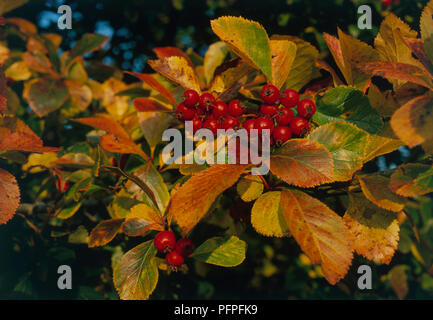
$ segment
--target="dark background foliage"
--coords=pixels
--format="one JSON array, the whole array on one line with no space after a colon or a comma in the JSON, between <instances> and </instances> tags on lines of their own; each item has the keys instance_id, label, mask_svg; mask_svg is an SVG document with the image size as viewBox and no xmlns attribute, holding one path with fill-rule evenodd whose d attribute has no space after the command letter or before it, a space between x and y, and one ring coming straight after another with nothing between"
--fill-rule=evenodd
<instances>
[{"instance_id":1,"label":"dark background foliage","mask_svg":"<svg viewBox=\"0 0 433 320\"><path fill-rule=\"evenodd\" d=\"M153 48L163 46L175 46L184 50L191 48L202 56L210 44L218 39L210 29L210 20L223 15L241 16L261 22L269 34L288 34L300 37L310 42L326 54L327 50L321 34L325 32L336 35L337 27L371 44L383 17L384 7L377 1L323 0L199 0L96 0L54 1L30 0L28 4L7 14L28 19L37 25L40 32L60 33L63 37L62 50L68 50L85 32L96 32L110 36L110 43L91 58L123 69L141 72L152 72L146 64L147 59L154 57ZM357 257L347 277L336 286L331 286L322 278L318 277L314 267L303 264L299 257L300 251L294 240L269 239L247 230L249 247L246 261L237 268L227 269L215 267L197 268L195 273L162 276L152 299L225 299L261 299L386 298L395 298L395 294L383 279L390 266L377 266ZM8 225L0 227L0 299L22 298L31 299L118 299L111 280L111 255L116 245L124 245L125 239L119 236L108 248L88 249L86 245L73 245L61 238L50 238L49 234L36 234L21 217L15 217ZM421 266L411 256L398 253L391 264L406 264L412 269L415 276L409 279L411 289L408 298L427 298L431 296L431 287L421 288L416 276ZM401 0L399 5L389 8L417 30L421 9L427 1ZM362 263L372 264L374 271L374 290L362 292L356 288L357 268ZM385 169L402 163L409 155L408 150L403 149L367 165L367 170ZM372 4L374 29L361 31L357 29L357 7L366 2ZM31 195L41 177L20 177L19 164L6 167L19 178L24 201L31 201ZM73 272L73 291L64 292L57 289L57 267L62 264L71 265ZM57 30L57 7L62 4L70 4L73 14L73 30ZM239 215L249 207L231 203L230 194L226 199L227 207L233 206ZM74 217L74 225L93 225L86 216ZM129 239L125 248L133 248L134 240ZM67 139L79 139L71 134ZM251 228L249 223L245 223L246 228ZM199 232L212 232L206 229Z\"/></svg>"}]
</instances>

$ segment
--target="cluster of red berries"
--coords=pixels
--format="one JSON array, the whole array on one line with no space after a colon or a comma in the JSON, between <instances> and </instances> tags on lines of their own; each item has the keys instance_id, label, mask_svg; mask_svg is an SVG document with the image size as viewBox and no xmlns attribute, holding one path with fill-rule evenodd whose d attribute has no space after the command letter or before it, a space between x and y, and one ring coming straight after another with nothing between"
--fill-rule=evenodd
<instances>
[{"instance_id":1,"label":"cluster of red berries","mask_svg":"<svg viewBox=\"0 0 433 320\"><path fill-rule=\"evenodd\" d=\"M227 106L227 103L221 100L216 100L214 96L210 93L204 93L200 95L194 90L186 90L183 95L183 102L179 104L176 110L176 114L179 120L184 121L192 121L194 132L201 128L205 128L211 130L216 136L218 128L227 130L232 129L237 129L241 126L238 117L244 114L245 106L238 100L233 100Z\"/></svg>"},{"instance_id":2,"label":"cluster of red berries","mask_svg":"<svg viewBox=\"0 0 433 320\"><path fill-rule=\"evenodd\" d=\"M154 240L154 244L157 250L161 252L166 254L165 258L168 265L173 269L180 267L184 263L184 259L190 255L194 251L194 246L191 240L187 238L182 238L177 241L175 235L172 231L166 230L160 232L155 236Z\"/></svg>"},{"instance_id":3,"label":"cluster of red berries","mask_svg":"<svg viewBox=\"0 0 433 320\"><path fill-rule=\"evenodd\" d=\"M260 136L263 130L269 129L271 134L271 145L275 144L280 145L288 140L293 136L303 136L309 129L309 124L308 120L312 117L316 110L316 106L312 100L308 99L299 100L300 97L298 92L292 89L287 89L280 92L276 86L268 84L263 87L260 93L263 103L260 109L259 115L242 122L242 117L244 114L246 107L240 100L233 100L228 104L221 100L216 100L214 96L210 93L204 93L200 96L195 90L186 90L183 95L183 102L179 104L176 110L176 114L179 120L184 121L192 121L194 132L201 128L206 128L217 134L217 129L237 129L241 127L245 128L248 133L253 129L257 129ZM292 108L296 108L296 116Z\"/></svg>"},{"instance_id":4,"label":"cluster of red berries","mask_svg":"<svg viewBox=\"0 0 433 320\"><path fill-rule=\"evenodd\" d=\"M263 87L260 93L261 98L264 102L260 109L260 117L247 120L243 125L247 130L254 128L258 129L260 134L262 129L269 129L271 133L271 145L275 144L280 145L294 136L298 137L304 135L309 129L309 119L313 116L316 111L315 103L309 99L300 99L299 93L295 90L291 89L287 89L280 91L273 85L268 84ZM296 111L291 109L296 107Z\"/></svg>"}]
</instances>

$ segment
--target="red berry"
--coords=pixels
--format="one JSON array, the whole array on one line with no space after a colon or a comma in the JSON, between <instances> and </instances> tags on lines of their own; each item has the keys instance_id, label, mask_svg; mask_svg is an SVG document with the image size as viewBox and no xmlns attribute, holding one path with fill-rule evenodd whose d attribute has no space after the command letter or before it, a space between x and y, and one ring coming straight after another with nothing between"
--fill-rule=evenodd
<instances>
[{"instance_id":1,"label":"red berry","mask_svg":"<svg viewBox=\"0 0 433 320\"><path fill-rule=\"evenodd\" d=\"M272 134L272 136L277 145L281 145L282 144L291 138L292 134L289 127L285 126L276 126Z\"/></svg>"},{"instance_id":2,"label":"red berry","mask_svg":"<svg viewBox=\"0 0 433 320\"><path fill-rule=\"evenodd\" d=\"M5 26L7 24L7 20L2 16L0 16L0 26Z\"/></svg>"},{"instance_id":3,"label":"red berry","mask_svg":"<svg viewBox=\"0 0 433 320\"><path fill-rule=\"evenodd\" d=\"M292 89L287 89L283 90L280 96L280 101L283 106L291 108L294 107L298 104L299 100L299 95L297 91Z\"/></svg>"},{"instance_id":4,"label":"red berry","mask_svg":"<svg viewBox=\"0 0 433 320\"><path fill-rule=\"evenodd\" d=\"M392 4L392 0L382 0L382 2L381 0L382 4L388 6Z\"/></svg>"},{"instance_id":5,"label":"red berry","mask_svg":"<svg viewBox=\"0 0 433 320\"><path fill-rule=\"evenodd\" d=\"M298 136L300 136L304 134L308 131L309 127L308 121L304 118L300 117L295 117L290 123L290 129L292 133Z\"/></svg>"},{"instance_id":6,"label":"red berry","mask_svg":"<svg viewBox=\"0 0 433 320\"><path fill-rule=\"evenodd\" d=\"M178 252L174 251L172 251L166 255L166 260L167 264L171 267L179 267L184 263L184 259Z\"/></svg>"},{"instance_id":7,"label":"red berry","mask_svg":"<svg viewBox=\"0 0 433 320\"><path fill-rule=\"evenodd\" d=\"M256 119L252 118L254 119L249 119L244 122L243 124L243 128L247 131L248 135L250 135L250 131L255 128L255 125Z\"/></svg>"},{"instance_id":8,"label":"red berry","mask_svg":"<svg viewBox=\"0 0 433 320\"><path fill-rule=\"evenodd\" d=\"M216 101L214 97L211 93L203 93L199 98L199 102L200 108L201 108L205 111L209 111L212 109L213 105L215 102Z\"/></svg>"},{"instance_id":9,"label":"red berry","mask_svg":"<svg viewBox=\"0 0 433 320\"><path fill-rule=\"evenodd\" d=\"M278 88L273 85L269 84L268 84L264 86L263 85L262 91L261 89L260 95L263 101L267 104L274 104L279 98L279 92Z\"/></svg>"},{"instance_id":10,"label":"red berry","mask_svg":"<svg viewBox=\"0 0 433 320\"><path fill-rule=\"evenodd\" d=\"M225 130L231 129L235 129L239 128L240 124L236 117L231 116L227 116L222 123L222 128Z\"/></svg>"},{"instance_id":11,"label":"red berry","mask_svg":"<svg viewBox=\"0 0 433 320\"><path fill-rule=\"evenodd\" d=\"M177 108L176 111L177 116L179 120L184 121L191 120L194 118L195 114L195 109L189 108L188 108L183 104L185 103L180 103Z\"/></svg>"},{"instance_id":12,"label":"red berry","mask_svg":"<svg viewBox=\"0 0 433 320\"><path fill-rule=\"evenodd\" d=\"M316 111L316 107L313 101L309 99L304 99L300 101L297 107L298 115L300 116L308 119L313 116Z\"/></svg>"},{"instance_id":13,"label":"red berry","mask_svg":"<svg viewBox=\"0 0 433 320\"><path fill-rule=\"evenodd\" d=\"M160 252L166 253L172 251L175 247L176 243L176 239L175 234L171 231L166 230L160 232L155 236L154 240L154 244L157 250L162 251Z\"/></svg>"},{"instance_id":14,"label":"red berry","mask_svg":"<svg viewBox=\"0 0 433 320\"><path fill-rule=\"evenodd\" d=\"M219 123L216 119L212 118L209 118L204 122L203 127L204 128L211 130L214 135L218 134L217 133L217 131L220 127L220 125Z\"/></svg>"},{"instance_id":15,"label":"red berry","mask_svg":"<svg viewBox=\"0 0 433 320\"><path fill-rule=\"evenodd\" d=\"M228 115L228 109L227 105L224 101L218 100L213 105L212 114L215 119L219 119L220 117L224 117Z\"/></svg>"},{"instance_id":16,"label":"red berry","mask_svg":"<svg viewBox=\"0 0 433 320\"><path fill-rule=\"evenodd\" d=\"M263 104L260 109L260 113L264 115L272 116L276 114L277 114L278 110L278 106L277 105L273 105Z\"/></svg>"},{"instance_id":17,"label":"red berry","mask_svg":"<svg viewBox=\"0 0 433 320\"><path fill-rule=\"evenodd\" d=\"M275 142L272 136L270 138L270 146L272 146L276 143Z\"/></svg>"},{"instance_id":18,"label":"red berry","mask_svg":"<svg viewBox=\"0 0 433 320\"><path fill-rule=\"evenodd\" d=\"M186 257L190 255L192 253L194 249L194 245L192 241L190 239L186 238L182 238L177 241L175 249L177 253L179 253L182 257Z\"/></svg>"},{"instance_id":19,"label":"red berry","mask_svg":"<svg viewBox=\"0 0 433 320\"><path fill-rule=\"evenodd\" d=\"M199 94L194 90L186 90L183 95L183 103L184 103L186 107L193 107L198 103L199 99Z\"/></svg>"},{"instance_id":20,"label":"red berry","mask_svg":"<svg viewBox=\"0 0 433 320\"><path fill-rule=\"evenodd\" d=\"M232 100L229 104L228 108L229 110L230 115L237 117L241 116L244 112L245 108L243 104L239 101L241 100Z\"/></svg>"},{"instance_id":21,"label":"red berry","mask_svg":"<svg viewBox=\"0 0 433 320\"><path fill-rule=\"evenodd\" d=\"M193 128L193 132L195 132L201 128L202 128L203 124L202 120L197 116L195 116L192 120Z\"/></svg>"},{"instance_id":22,"label":"red berry","mask_svg":"<svg viewBox=\"0 0 433 320\"><path fill-rule=\"evenodd\" d=\"M274 125L273 120L268 117L260 117L256 119L254 129L257 129L260 136L262 134L262 130L267 129L271 130L270 131L271 136L274 128Z\"/></svg>"},{"instance_id":23,"label":"red berry","mask_svg":"<svg viewBox=\"0 0 433 320\"><path fill-rule=\"evenodd\" d=\"M287 108L283 108L278 110L278 114L276 118L277 123L282 126L287 125L291 122L294 117L293 111L291 109Z\"/></svg>"}]
</instances>

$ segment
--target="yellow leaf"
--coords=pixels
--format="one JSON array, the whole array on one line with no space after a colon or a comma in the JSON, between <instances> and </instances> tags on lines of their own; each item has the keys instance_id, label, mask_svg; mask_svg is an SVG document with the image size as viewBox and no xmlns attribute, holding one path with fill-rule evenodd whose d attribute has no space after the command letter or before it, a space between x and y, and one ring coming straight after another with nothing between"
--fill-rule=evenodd
<instances>
[{"instance_id":1,"label":"yellow leaf","mask_svg":"<svg viewBox=\"0 0 433 320\"><path fill-rule=\"evenodd\" d=\"M204 59L203 70L205 79L207 84L211 82L213 78L215 69L222 64L224 60L228 53L228 46L224 42L221 41L211 44L205 54Z\"/></svg>"},{"instance_id":2,"label":"yellow leaf","mask_svg":"<svg viewBox=\"0 0 433 320\"><path fill-rule=\"evenodd\" d=\"M281 195L281 208L289 230L304 252L314 264L321 264L323 274L329 283L334 284L343 278L347 273L352 261L353 255L352 243L353 239L343 222L343 219L324 204L318 200L301 191L285 189Z\"/></svg>"},{"instance_id":3,"label":"yellow leaf","mask_svg":"<svg viewBox=\"0 0 433 320\"><path fill-rule=\"evenodd\" d=\"M185 58L178 56L173 56L158 60L149 60L148 62L152 69L159 73L163 76L172 81L180 85L185 89L190 89L195 90L200 93L201 92L200 87L199 81L193 69Z\"/></svg>"},{"instance_id":4,"label":"yellow leaf","mask_svg":"<svg viewBox=\"0 0 433 320\"><path fill-rule=\"evenodd\" d=\"M296 44L293 42L285 40L270 40L271 59L272 67L272 82L279 90L287 80L291 70L292 65L295 59L296 53Z\"/></svg>"},{"instance_id":5,"label":"yellow leaf","mask_svg":"<svg viewBox=\"0 0 433 320\"><path fill-rule=\"evenodd\" d=\"M14 63L7 68L5 72L6 77L9 77L16 81L25 80L29 79L31 77L31 73L27 66L27 64L23 61L19 61Z\"/></svg>"},{"instance_id":6,"label":"yellow leaf","mask_svg":"<svg viewBox=\"0 0 433 320\"><path fill-rule=\"evenodd\" d=\"M122 229L124 233L130 236L137 236L144 235L147 231L151 230L155 230L160 231L164 230L164 225L162 220L157 214L154 209L147 205L143 203L137 205L132 208L126 216L126 221L122 224Z\"/></svg>"},{"instance_id":7,"label":"yellow leaf","mask_svg":"<svg viewBox=\"0 0 433 320\"><path fill-rule=\"evenodd\" d=\"M241 178L238 182L236 186L237 192L243 201L248 202L255 200L263 193L264 186L262 181L260 177L256 175L249 175Z\"/></svg>"},{"instance_id":8,"label":"yellow leaf","mask_svg":"<svg viewBox=\"0 0 433 320\"><path fill-rule=\"evenodd\" d=\"M169 210L168 215L172 215L182 231L183 236L188 234L192 229L206 214L217 197L228 188L235 184L239 177L249 165L215 165L194 175L179 188L172 198Z\"/></svg>"},{"instance_id":9,"label":"yellow leaf","mask_svg":"<svg viewBox=\"0 0 433 320\"><path fill-rule=\"evenodd\" d=\"M407 295L409 290L408 285L407 277L405 271L404 272L405 266L401 265L396 265L398 266L393 267L389 273L390 280L390 284L392 288L396 294L399 300L403 300Z\"/></svg>"},{"instance_id":10,"label":"yellow leaf","mask_svg":"<svg viewBox=\"0 0 433 320\"><path fill-rule=\"evenodd\" d=\"M251 224L257 232L266 236L282 237L290 234L287 224L284 218L280 191L271 191L260 196L255 202L252 208L251 215Z\"/></svg>"},{"instance_id":11,"label":"yellow leaf","mask_svg":"<svg viewBox=\"0 0 433 320\"><path fill-rule=\"evenodd\" d=\"M360 193L349 193L349 207L346 212L343 219L347 227L354 238L354 248L357 253L377 263L382 263L389 264L398 245L399 237L399 226L397 218L397 214L380 208L370 202Z\"/></svg>"},{"instance_id":12,"label":"yellow leaf","mask_svg":"<svg viewBox=\"0 0 433 320\"><path fill-rule=\"evenodd\" d=\"M90 88L88 86L81 82L76 80L66 80L65 82L68 88L69 93L71 98L71 102L73 106L77 107L80 111L85 111L92 101L92 92Z\"/></svg>"},{"instance_id":13,"label":"yellow leaf","mask_svg":"<svg viewBox=\"0 0 433 320\"><path fill-rule=\"evenodd\" d=\"M40 154L34 153L29 156L28 159L27 163L22 166L22 171L27 171L27 169L30 173L34 173L41 172L47 169L52 168L56 165L57 157L57 153L53 152L45 152Z\"/></svg>"},{"instance_id":14,"label":"yellow leaf","mask_svg":"<svg viewBox=\"0 0 433 320\"><path fill-rule=\"evenodd\" d=\"M390 182L390 178L385 177L378 174L374 174L372 175L361 175L357 177L360 183L363 192L366 198L379 207L390 211L399 212L403 210L405 206L405 198L399 196L391 191L388 186Z\"/></svg>"},{"instance_id":15,"label":"yellow leaf","mask_svg":"<svg viewBox=\"0 0 433 320\"><path fill-rule=\"evenodd\" d=\"M89 236L88 245L90 247L103 246L111 241L116 235L120 229L121 226L124 219L121 218L117 219L112 219L103 221L98 224L91 232Z\"/></svg>"},{"instance_id":16,"label":"yellow leaf","mask_svg":"<svg viewBox=\"0 0 433 320\"><path fill-rule=\"evenodd\" d=\"M128 109L129 105L129 97L125 96L116 96L116 93L127 89L128 87L125 83L117 79L113 78L110 78L101 84L100 88L102 96L101 99L101 103L105 108L109 114L113 116L113 118L119 120L123 118Z\"/></svg>"}]
</instances>

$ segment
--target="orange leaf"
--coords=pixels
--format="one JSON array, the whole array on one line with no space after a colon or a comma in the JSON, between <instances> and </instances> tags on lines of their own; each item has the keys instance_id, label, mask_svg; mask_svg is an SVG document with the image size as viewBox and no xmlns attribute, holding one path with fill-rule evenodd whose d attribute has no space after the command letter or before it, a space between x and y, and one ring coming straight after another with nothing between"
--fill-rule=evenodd
<instances>
[{"instance_id":1,"label":"orange leaf","mask_svg":"<svg viewBox=\"0 0 433 320\"><path fill-rule=\"evenodd\" d=\"M163 222L154 209L143 203L134 206L126 216L125 221L122 225L122 229L125 234L129 236L141 236L150 230L164 231L164 226Z\"/></svg>"},{"instance_id":2,"label":"orange leaf","mask_svg":"<svg viewBox=\"0 0 433 320\"><path fill-rule=\"evenodd\" d=\"M330 152L321 144L315 141L304 139L292 139L283 145L276 153L271 156L270 167L271 172L281 179L290 184L301 187L312 187L326 183L333 182L334 170L332 156Z\"/></svg>"},{"instance_id":3,"label":"orange leaf","mask_svg":"<svg viewBox=\"0 0 433 320\"><path fill-rule=\"evenodd\" d=\"M90 247L103 246L113 240L116 235L119 231L124 220L123 218L119 218L113 219L103 221L98 224L91 232L89 236L88 246Z\"/></svg>"},{"instance_id":4,"label":"orange leaf","mask_svg":"<svg viewBox=\"0 0 433 320\"><path fill-rule=\"evenodd\" d=\"M352 238L345 226L342 218L321 202L305 193L300 191L285 189L281 195L281 206L288 228L304 252L314 264L321 264L322 272L329 283L335 284L345 276L351 264L353 256L352 250Z\"/></svg>"},{"instance_id":5,"label":"orange leaf","mask_svg":"<svg viewBox=\"0 0 433 320\"><path fill-rule=\"evenodd\" d=\"M354 248L357 253L377 263L382 263L389 264L397 247L399 239L399 224L397 218L397 214L377 207L366 199L361 193L355 194L349 193L350 205L343 218L345 224L354 238Z\"/></svg>"},{"instance_id":6,"label":"orange leaf","mask_svg":"<svg viewBox=\"0 0 433 320\"><path fill-rule=\"evenodd\" d=\"M338 67L343 74L346 79L345 70L345 66L343 56L339 39L329 34L325 33L323 35L329 49L334 58L335 61Z\"/></svg>"},{"instance_id":7,"label":"orange leaf","mask_svg":"<svg viewBox=\"0 0 433 320\"><path fill-rule=\"evenodd\" d=\"M152 75L148 74L139 73L131 72L125 72L132 75L138 78L143 81L153 89L157 91L163 96L169 100L173 105L176 105L177 103L172 93L156 80Z\"/></svg>"},{"instance_id":8,"label":"orange leaf","mask_svg":"<svg viewBox=\"0 0 433 320\"><path fill-rule=\"evenodd\" d=\"M0 132L0 151L15 151L36 152L38 153L54 151L58 151L58 148L50 147L44 147L41 139L22 121L18 119L13 119L12 122L5 125ZM1 119L0 122L1 125Z\"/></svg>"},{"instance_id":9,"label":"orange leaf","mask_svg":"<svg viewBox=\"0 0 433 320\"><path fill-rule=\"evenodd\" d=\"M148 63L152 68L154 70L170 80L180 85L185 89L190 89L195 90L200 93L200 86L199 81L193 69L185 58L177 56L173 56L159 60L149 60Z\"/></svg>"},{"instance_id":10,"label":"orange leaf","mask_svg":"<svg viewBox=\"0 0 433 320\"><path fill-rule=\"evenodd\" d=\"M167 112L174 111L159 101L153 98L138 97L133 100L133 103L137 110L137 111L142 112L150 112L154 111L159 112Z\"/></svg>"},{"instance_id":11,"label":"orange leaf","mask_svg":"<svg viewBox=\"0 0 433 320\"><path fill-rule=\"evenodd\" d=\"M433 122L433 99L430 97L425 95L412 99L395 112L391 119L391 126L395 134L410 147L413 147L420 144L423 144L427 151L433 150L432 146L433 138L433 132L431 129L431 125Z\"/></svg>"},{"instance_id":12,"label":"orange leaf","mask_svg":"<svg viewBox=\"0 0 433 320\"><path fill-rule=\"evenodd\" d=\"M215 165L207 169L199 172L193 176L179 188L172 198L169 210L168 215L172 215L181 229L184 236L192 230L192 229L206 214L217 197L219 195L227 189L234 185L242 173L249 165Z\"/></svg>"},{"instance_id":13,"label":"orange leaf","mask_svg":"<svg viewBox=\"0 0 433 320\"><path fill-rule=\"evenodd\" d=\"M407 64L402 63L390 62L369 62L358 67L365 72L374 76L379 76L391 79L408 81L415 83L433 90L433 87L430 81L428 81L428 77L423 70L415 66Z\"/></svg>"},{"instance_id":14,"label":"orange leaf","mask_svg":"<svg viewBox=\"0 0 433 320\"><path fill-rule=\"evenodd\" d=\"M176 56L183 57L188 63L191 67L195 67L194 66L189 57L181 50L175 47L172 47L169 46L165 47L158 47L153 49L158 58L158 59L162 59L167 58L172 56Z\"/></svg>"},{"instance_id":15,"label":"orange leaf","mask_svg":"<svg viewBox=\"0 0 433 320\"><path fill-rule=\"evenodd\" d=\"M8 222L12 218L16 211L20 202L20 191L16 180L14 176L8 172L0 168L0 224L4 224Z\"/></svg>"},{"instance_id":16,"label":"orange leaf","mask_svg":"<svg viewBox=\"0 0 433 320\"><path fill-rule=\"evenodd\" d=\"M378 174L372 175L361 175L357 177L360 183L363 192L366 198L379 207L390 211L399 212L403 210L405 206L405 199L392 192L391 191L388 186L390 182L389 178L382 176Z\"/></svg>"},{"instance_id":17,"label":"orange leaf","mask_svg":"<svg viewBox=\"0 0 433 320\"><path fill-rule=\"evenodd\" d=\"M410 163L405 165L400 166L391 176L389 187L391 190L399 195L406 197L411 197L423 195L433 192L433 167L428 165L420 164Z\"/></svg>"},{"instance_id":18,"label":"orange leaf","mask_svg":"<svg viewBox=\"0 0 433 320\"><path fill-rule=\"evenodd\" d=\"M100 142L101 146L105 149L111 152L117 153L136 154L141 156L144 160L149 160L149 158L142 150L129 136L123 127L119 123L112 119L108 118L80 118L78 119L74 119L74 121L84 124L106 131L108 134L101 137Z\"/></svg>"}]
</instances>

